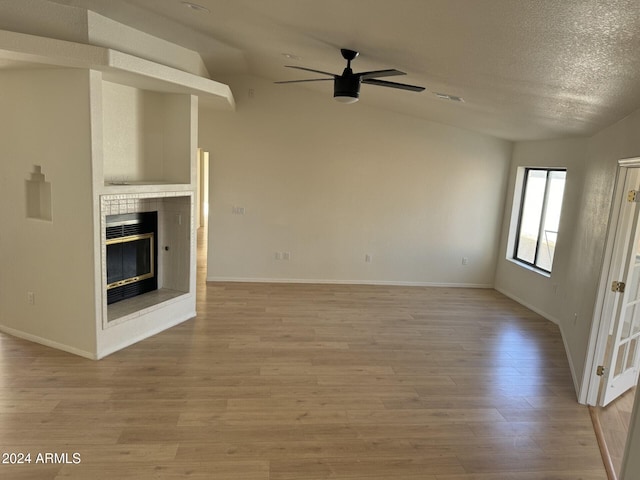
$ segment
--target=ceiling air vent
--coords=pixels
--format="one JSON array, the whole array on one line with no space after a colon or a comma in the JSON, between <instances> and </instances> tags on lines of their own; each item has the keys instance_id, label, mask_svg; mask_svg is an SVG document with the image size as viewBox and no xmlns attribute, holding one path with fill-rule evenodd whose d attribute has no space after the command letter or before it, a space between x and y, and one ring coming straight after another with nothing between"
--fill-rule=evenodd
<instances>
[{"instance_id":1,"label":"ceiling air vent","mask_svg":"<svg viewBox=\"0 0 640 480\"><path fill-rule=\"evenodd\" d=\"M458 102L464 102L464 100L462 97L441 93L437 93L436 91L435 96L436 96L441 99L453 101Z\"/></svg>"}]
</instances>

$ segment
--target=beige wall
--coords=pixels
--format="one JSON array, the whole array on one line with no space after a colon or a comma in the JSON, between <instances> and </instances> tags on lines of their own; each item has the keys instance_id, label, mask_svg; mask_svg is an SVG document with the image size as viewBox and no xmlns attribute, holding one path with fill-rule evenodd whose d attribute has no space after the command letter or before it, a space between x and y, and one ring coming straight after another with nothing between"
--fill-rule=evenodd
<instances>
[{"instance_id":1,"label":"beige wall","mask_svg":"<svg viewBox=\"0 0 640 480\"><path fill-rule=\"evenodd\" d=\"M592 137L516 143L512 157L509 144L452 128L367 108L365 99L353 106L336 105L330 98L298 90L279 92L280 87L247 78L233 81L239 111L232 115L206 112L201 116L200 145L211 152L211 197L209 278L355 280L389 282L460 283L492 283L491 262L496 264L495 287L560 324L577 388L581 384L599 279L618 158L640 157L640 111ZM569 169L553 274L548 278L509 262L506 249L516 171L519 166L561 166ZM476 258L486 258L486 267L465 271L458 259L475 244L479 256L469 254L470 266L478 266ZM273 252L290 249L295 257L291 263L273 260ZM496 223L505 211L500 236L491 235ZM231 215L232 206L246 207L245 215ZM373 264L362 264L364 252L373 253ZM640 429L636 414L635 431ZM636 478L636 471L625 478ZM628 473L637 467L629 464ZM511 157L510 168L504 164Z\"/></svg>"},{"instance_id":2,"label":"beige wall","mask_svg":"<svg viewBox=\"0 0 640 480\"><path fill-rule=\"evenodd\" d=\"M0 325L1 329L87 356L92 356L96 345L94 290L94 266L93 217L89 107L89 72L77 70L5 70L0 73L0 91L11 94L0 94L0 180ZM51 184L51 221L27 218L25 184L35 165L40 165L46 178ZM35 304L29 305L27 291L34 292Z\"/></svg>"},{"instance_id":3,"label":"beige wall","mask_svg":"<svg viewBox=\"0 0 640 480\"><path fill-rule=\"evenodd\" d=\"M496 277L496 288L558 323L562 330L577 390L582 383L602 264L618 160L640 155L640 137L636 134L640 127L640 110L590 138L568 140L519 143L515 145L500 253ZM551 278L547 278L516 265L506 259L506 239L509 221L515 168L527 165L568 166L567 183L554 266Z\"/></svg>"},{"instance_id":4,"label":"beige wall","mask_svg":"<svg viewBox=\"0 0 640 480\"><path fill-rule=\"evenodd\" d=\"M565 328L565 322L573 318L575 306L568 304L568 298L574 293L569 287L569 276L573 254L576 223L579 217L581 199L584 181L584 169L586 153L586 138L533 142L518 142L514 148L509 179L509 185L505 199L505 212L496 273L495 288ZM552 272L550 277L541 274L509 260L512 255L512 246L507 241L514 228L519 207L513 203L517 172L520 167L563 167L567 169L567 178Z\"/></svg>"},{"instance_id":5,"label":"beige wall","mask_svg":"<svg viewBox=\"0 0 640 480\"><path fill-rule=\"evenodd\" d=\"M201 112L199 146L211 152L210 221L208 279L352 282L492 286L511 147L510 143L467 131L369 107L365 95L375 95L374 87L365 92L360 103L345 106L332 100L329 84L325 95L295 86L274 85L256 78L229 78L239 107L236 113ZM275 260L275 252L291 252L291 261ZM245 215L232 215L233 206L245 207ZM372 263L365 263L366 254L372 255ZM468 257L468 265L462 265L462 257Z\"/></svg>"}]
</instances>

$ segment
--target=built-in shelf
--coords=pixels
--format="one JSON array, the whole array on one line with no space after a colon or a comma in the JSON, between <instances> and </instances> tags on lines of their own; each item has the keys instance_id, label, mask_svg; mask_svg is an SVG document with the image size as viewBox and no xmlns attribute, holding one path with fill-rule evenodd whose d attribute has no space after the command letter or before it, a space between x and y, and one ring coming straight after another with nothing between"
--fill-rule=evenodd
<instances>
[{"instance_id":1,"label":"built-in shelf","mask_svg":"<svg viewBox=\"0 0 640 480\"><path fill-rule=\"evenodd\" d=\"M194 116L195 107L191 95L170 93L153 92L117 83L101 81L102 100L103 150L103 176L106 184L124 186L158 184L191 184L194 158L193 144Z\"/></svg>"},{"instance_id":2,"label":"built-in shelf","mask_svg":"<svg viewBox=\"0 0 640 480\"><path fill-rule=\"evenodd\" d=\"M182 184L164 183L159 181L157 182L143 182L139 183L135 182L117 183L105 182L104 184L103 193L111 195L120 194L152 193L173 192L191 192L194 187L190 184Z\"/></svg>"}]
</instances>

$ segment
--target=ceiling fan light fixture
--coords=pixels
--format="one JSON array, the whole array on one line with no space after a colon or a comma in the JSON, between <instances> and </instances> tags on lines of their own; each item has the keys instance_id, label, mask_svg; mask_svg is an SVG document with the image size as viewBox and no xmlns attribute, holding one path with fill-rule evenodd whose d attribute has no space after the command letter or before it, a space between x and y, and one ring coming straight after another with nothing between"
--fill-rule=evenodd
<instances>
[{"instance_id":1,"label":"ceiling fan light fixture","mask_svg":"<svg viewBox=\"0 0 640 480\"><path fill-rule=\"evenodd\" d=\"M357 92L355 95L344 93L340 94L338 94L334 95L334 98L337 102L345 104L351 104L357 102L359 99Z\"/></svg>"},{"instance_id":2,"label":"ceiling fan light fixture","mask_svg":"<svg viewBox=\"0 0 640 480\"><path fill-rule=\"evenodd\" d=\"M360 84L360 77L353 75L347 75L343 73L342 77L337 75L334 79L334 99L341 103L349 104L357 102L359 98Z\"/></svg>"}]
</instances>

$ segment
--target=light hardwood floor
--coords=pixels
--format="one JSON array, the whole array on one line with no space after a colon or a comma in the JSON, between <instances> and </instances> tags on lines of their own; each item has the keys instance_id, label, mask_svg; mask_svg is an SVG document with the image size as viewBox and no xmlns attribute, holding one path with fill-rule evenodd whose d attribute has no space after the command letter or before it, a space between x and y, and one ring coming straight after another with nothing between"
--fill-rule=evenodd
<instances>
[{"instance_id":1,"label":"light hardwood floor","mask_svg":"<svg viewBox=\"0 0 640 480\"><path fill-rule=\"evenodd\" d=\"M604 408L595 408L594 411L598 418L597 421L601 429L602 441L605 442L603 455L608 456L611 463L611 468L613 471L612 478L619 478L627 439L631 416L636 393L635 388L628 391Z\"/></svg>"},{"instance_id":2,"label":"light hardwood floor","mask_svg":"<svg viewBox=\"0 0 640 480\"><path fill-rule=\"evenodd\" d=\"M3 452L57 453L81 454L81 464L0 465L0 479L122 479L317 480L321 479L468 480L602 480L606 477L587 408L577 405L559 328L493 290L471 289L264 284L198 284L198 317L96 363L0 334L0 445Z\"/></svg>"}]
</instances>

